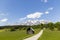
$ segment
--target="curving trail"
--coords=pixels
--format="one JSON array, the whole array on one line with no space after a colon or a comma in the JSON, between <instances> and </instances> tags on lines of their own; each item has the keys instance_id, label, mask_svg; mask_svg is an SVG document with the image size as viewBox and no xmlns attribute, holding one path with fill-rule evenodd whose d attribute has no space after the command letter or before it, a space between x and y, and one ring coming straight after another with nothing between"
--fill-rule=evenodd
<instances>
[{"instance_id":1,"label":"curving trail","mask_svg":"<svg viewBox=\"0 0 60 40\"><path fill-rule=\"evenodd\" d=\"M42 29L39 33L31 37L24 39L25 40L38 40L38 38L42 35L43 31Z\"/></svg>"}]
</instances>

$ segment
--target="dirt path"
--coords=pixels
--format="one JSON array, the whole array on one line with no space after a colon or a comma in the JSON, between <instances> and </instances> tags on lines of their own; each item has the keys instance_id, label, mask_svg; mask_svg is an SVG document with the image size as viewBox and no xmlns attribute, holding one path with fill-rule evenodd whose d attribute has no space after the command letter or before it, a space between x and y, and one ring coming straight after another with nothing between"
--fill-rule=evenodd
<instances>
[{"instance_id":1,"label":"dirt path","mask_svg":"<svg viewBox=\"0 0 60 40\"><path fill-rule=\"evenodd\" d=\"M39 33L31 37L24 39L25 40L38 40L38 38L42 35L43 31L42 29Z\"/></svg>"}]
</instances>

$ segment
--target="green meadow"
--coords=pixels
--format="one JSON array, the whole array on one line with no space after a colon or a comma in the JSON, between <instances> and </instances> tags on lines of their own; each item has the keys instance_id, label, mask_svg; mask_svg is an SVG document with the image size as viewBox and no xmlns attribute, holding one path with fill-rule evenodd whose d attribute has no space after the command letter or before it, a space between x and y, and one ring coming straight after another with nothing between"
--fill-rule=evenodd
<instances>
[{"instance_id":1,"label":"green meadow","mask_svg":"<svg viewBox=\"0 0 60 40\"><path fill-rule=\"evenodd\" d=\"M46 29L45 29L42 35L38 40L60 40L60 31L53 31Z\"/></svg>"},{"instance_id":2,"label":"green meadow","mask_svg":"<svg viewBox=\"0 0 60 40\"><path fill-rule=\"evenodd\" d=\"M13 25L13 26L2 26L0 27L0 40L23 40L23 39L33 36L33 35L37 34L41 29L44 29L44 31L43 34L41 36L38 40L60 40L60 22L52 23L52 22L49 23L47 24L32 25L32 26L27 26L27 25ZM32 27L34 29L35 34L28 34L26 32L27 31L27 28ZM45 29L44 29L45 28Z\"/></svg>"},{"instance_id":3,"label":"green meadow","mask_svg":"<svg viewBox=\"0 0 60 40\"><path fill-rule=\"evenodd\" d=\"M35 34L28 34L27 35L26 30L17 30L12 32L8 31L4 31L0 30L1 31L3 32L0 32L0 40L22 40L29 37L34 35L40 31L40 29L33 29L35 30Z\"/></svg>"}]
</instances>

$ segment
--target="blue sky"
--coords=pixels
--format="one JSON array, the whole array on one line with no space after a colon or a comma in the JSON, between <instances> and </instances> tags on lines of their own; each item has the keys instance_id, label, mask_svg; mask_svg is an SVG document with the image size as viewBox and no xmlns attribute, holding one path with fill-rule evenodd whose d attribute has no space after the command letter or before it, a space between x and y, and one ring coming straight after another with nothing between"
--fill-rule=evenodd
<instances>
[{"instance_id":1,"label":"blue sky","mask_svg":"<svg viewBox=\"0 0 60 40\"><path fill-rule=\"evenodd\" d=\"M33 20L31 19L36 20L34 19L43 20L41 19L45 20L49 20L53 22L60 21L60 0L0 0L0 25L12 24L17 22L21 22L27 20Z\"/></svg>"}]
</instances>

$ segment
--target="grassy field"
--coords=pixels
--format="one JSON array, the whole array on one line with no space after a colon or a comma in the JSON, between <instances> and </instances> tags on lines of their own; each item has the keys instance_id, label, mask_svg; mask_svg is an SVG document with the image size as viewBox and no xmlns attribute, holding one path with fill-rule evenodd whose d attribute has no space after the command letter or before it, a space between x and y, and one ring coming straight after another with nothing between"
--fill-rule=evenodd
<instances>
[{"instance_id":1,"label":"grassy field","mask_svg":"<svg viewBox=\"0 0 60 40\"><path fill-rule=\"evenodd\" d=\"M60 40L60 31L52 31L45 29L42 36L38 39L40 40Z\"/></svg>"},{"instance_id":2,"label":"grassy field","mask_svg":"<svg viewBox=\"0 0 60 40\"><path fill-rule=\"evenodd\" d=\"M26 30L19 30L12 32L8 31L4 31L0 30L1 31L3 32L0 32L0 40L23 40L25 38L32 36L32 33L31 35L27 34L26 35ZM39 29L35 29L35 34L39 32L41 30Z\"/></svg>"},{"instance_id":3,"label":"grassy field","mask_svg":"<svg viewBox=\"0 0 60 40\"><path fill-rule=\"evenodd\" d=\"M0 30L0 32L4 32L6 30L4 29L2 30Z\"/></svg>"}]
</instances>

